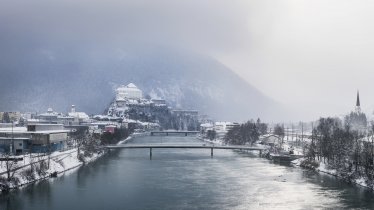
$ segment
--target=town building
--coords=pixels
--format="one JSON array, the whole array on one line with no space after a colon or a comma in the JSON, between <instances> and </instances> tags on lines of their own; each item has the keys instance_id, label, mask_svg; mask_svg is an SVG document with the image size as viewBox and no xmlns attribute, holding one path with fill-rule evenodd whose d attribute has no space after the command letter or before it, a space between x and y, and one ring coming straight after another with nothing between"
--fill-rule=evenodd
<instances>
[{"instance_id":1,"label":"town building","mask_svg":"<svg viewBox=\"0 0 374 210\"><path fill-rule=\"evenodd\" d=\"M223 139L228 131L232 129L237 126L241 126L240 125L239 123L231 122L215 122L214 125L214 129L216 132L216 138Z\"/></svg>"},{"instance_id":2,"label":"town building","mask_svg":"<svg viewBox=\"0 0 374 210\"><path fill-rule=\"evenodd\" d=\"M108 132L112 134L114 134L115 130L117 127L116 125L106 125L105 128L104 132Z\"/></svg>"},{"instance_id":3,"label":"town building","mask_svg":"<svg viewBox=\"0 0 374 210\"><path fill-rule=\"evenodd\" d=\"M74 105L71 106L71 110L68 114L68 117L72 117L73 119L73 121L69 124L72 125L78 125L80 124L89 122L90 119L88 115L84 112L77 112L76 110L76 106Z\"/></svg>"},{"instance_id":4,"label":"town building","mask_svg":"<svg viewBox=\"0 0 374 210\"><path fill-rule=\"evenodd\" d=\"M135 85L131 83L127 85L126 86L122 85L117 88L115 92L116 92L116 96L114 101L113 101L108 109L107 114L108 116L121 118L122 119L128 117L127 115L126 117L126 112L129 108L130 105L142 105L147 104L147 100L143 99L143 94L141 90Z\"/></svg>"},{"instance_id":5,"label":"town building","mask_svg":"<svg viewBox=\"0 0 374 210\"><path fill-rule=\"evenodd\" d=\"M118 88L116 90L116 100L121 102L126 100L127 99L139 99L143 98L143 94L142 92L135 84L131 83L127 85L126 86L122 85Z\"/></svg>"},{"instance_id":6,"label":"town building","mask_svg":"<svg viewBox=\"0 0 374 210\"><path fill-rule=\"evenodd\" d=\"M161 99L151 99L151 102L153 106L167 106L166 101L167 100Z\"/></svg>"},{"instance_id":7,"label":"town building","mask_svg":"<svg viewBox=\"0 0 374 210\"><path fill-rule=\"evenodd\" d=\"M228 131L236 127L241 125L239 123L231 122L216 122L212 123L208 122L209 123L204 123L200 124L200 131L202 135L208 135L208 132L213 131L215 132L215 138L218 139L224 139L224 138Z\"/></svg>"},{"instance_id":8,"label":"town building","mask_svg":"<svg viewBox=\"0 0 374 210\"><path fill-rule=\"evenodd\" d=\"M36 116L35 118L39 120L38 123L42 123L57 124L58 122L58 117L62 115L60 113L54 112L52 108L48 108L46 113L42 113Z\"/></svg>"},{"instance_id":9,"label":"town building","mask_svg":"<svg viewBox=\"0 0 374 210\"><path fill-rule=\"evenodd\" d=\"M59 150L66 148L66 143L68 139L68 135L69 131L64 129L63 124L33 124L26 127L20 127L4 128L0 129L0 152L4 153L21 154L28 152L38 153L42 153L51 152Z\"/></svg>"},{"instance_id":10,"label":"town building","mask_svg":"<svg viewBox=\"0 0 374 210\"><path fill-rule=\"evenodd\" d=\"M203 123L201 124L200 125L200 132L203 134L207 133L208 130L214 130L214 125L211 123Z\"/></svg>"}]
</instances>

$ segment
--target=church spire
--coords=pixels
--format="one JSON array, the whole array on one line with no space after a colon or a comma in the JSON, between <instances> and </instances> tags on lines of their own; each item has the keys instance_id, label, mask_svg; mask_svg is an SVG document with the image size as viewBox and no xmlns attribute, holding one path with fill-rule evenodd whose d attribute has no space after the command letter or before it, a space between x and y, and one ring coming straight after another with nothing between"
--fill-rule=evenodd
<instances>
[{"instance_id":1,"label":"church spire","mask_svg":"<svg viewBox=\"0 0 374 210\"><path fill-rule=\"evenodd\" d=\"M359 107L360 107L360 102L359 95L359 91L357 91L357 97L356 106Z\"/></svg>"},{"instance_id":2,"label":"church spire","mask_svg":"<svg viewBox=\"0 0 374 210\"><path fill-rule=\"evenodd\" d=\"M359 112L361 111L360 104L359 91L357 91L357 95L356 106L356 111Z\"/></svg>"}]
</instances>

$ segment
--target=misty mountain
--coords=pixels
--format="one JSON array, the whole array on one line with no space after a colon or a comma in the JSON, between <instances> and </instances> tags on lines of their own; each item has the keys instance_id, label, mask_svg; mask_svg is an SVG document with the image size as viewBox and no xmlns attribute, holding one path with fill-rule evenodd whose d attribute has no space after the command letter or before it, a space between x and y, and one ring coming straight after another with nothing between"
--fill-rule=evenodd
<instances>
[{"instance_id":1,"label":"misty mountain","mask_svg":"<svg viewBox=\"0 0 374 210\"><path fill-rule=\"evenodd\" d=\"M185 51L160 48L127 48L94 49L89 47L83 47L78 50L72 46L57 50L52 47L44 48L29 48L35 50L23 51L14 50L0 58L1 79L0 88L0 109L7 111L44 111L50 106L60 112L66 112L72 103L76 105L77 109L92 114L102 113L114 97L114 89L121 84L135 83L144 93L156 98L163 98L167 100L170 106L183 109L195 109L218 120L245 120L260 117L269 120L279 118L280 113L284 114L281 106L263 94L216 60L209 57Z\"/></svg>"}]
</instances>

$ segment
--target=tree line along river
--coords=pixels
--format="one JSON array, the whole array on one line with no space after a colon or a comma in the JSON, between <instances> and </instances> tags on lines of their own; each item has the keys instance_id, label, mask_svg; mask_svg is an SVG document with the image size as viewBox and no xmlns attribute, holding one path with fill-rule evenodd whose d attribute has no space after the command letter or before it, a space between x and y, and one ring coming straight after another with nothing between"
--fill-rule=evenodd
<instances>
[{"instance_id":1,"label":"tree line along river","mask_svg":"<svg viewBox=\"0 0 374 210\"><path fill-rule=\"evenodd\" d=\"M353 185L348 184L333 177L287 165L275 164L268 160L261 158L254 152L244 152L228 150L218 150L214 152L214 158L210 157L210 150L204 149L153 149L152 161L149 157L149 149L114 150L95 162L57 178L39 182L28 186L5 195L0 195L0 209L8 210L31 209L29 210L58 209L64 210L83 209L93 210L98 209L200 209L336 209L374 209L374 194L369 190ZM199 140L190 136L186 137L170 136L145 136L135 138L130 144L154 143L193 144L204 144Z\"/></svg>"}]
</instances>

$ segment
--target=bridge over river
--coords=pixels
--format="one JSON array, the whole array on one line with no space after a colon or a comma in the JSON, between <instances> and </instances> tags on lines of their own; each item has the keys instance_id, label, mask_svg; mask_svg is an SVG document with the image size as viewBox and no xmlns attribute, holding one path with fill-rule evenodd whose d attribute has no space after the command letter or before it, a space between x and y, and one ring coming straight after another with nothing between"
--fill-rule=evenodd
<instances>
[{"instance_id":1,"label":"bridge over river","mask_svg":"<svg viewBox=\"0 0 374 210\"><path fill-rule=\"evenodd\" d=\"M264 148L256 147L235 146L224 146L204 145L196 145L176 144L146 144L136 145L132 144L126 145L128 144L124 144L122 145L111 145L105 146L105 148L112 149L149 149L150 153L150 158L152 158L152 149L158 149L156 148L165 149L210 149L211 151L211 156L213 156L213 150L215 149L228 150L236 150L255 151L259 151L259 153L260 157Z\"/></svg>"},{"instance_id":2,"label":"bridge over river","mask_svg":"<svg viewBox=\"0 0 374 210\"><path fill-rule=\"evenodd\" d=\"M112 209L150 209L154 210L193 209L215 210L228 209L318 209L374 209L374 192L341 181L332 176L318 173L281 163L276 163L257 157L258 152L232 152L241 150L251 150L252 147L236 146L213 146L207 143L203 146L204 142L191 135L186 136L182 135L174 135L136 136L125 144L111 146L111 151L92 163L49 181L42 181L19 189L5 195L0 196L0 209L9 210L38 210L42 209L61 210L78 210L87 209L91 210ZM153 157L150 161L148 151L153 148ZM212 146L215 153L212 159L209 154ZM260 151L258 147L253 149Z\"/></svg>"},{"instance_id":3,"label":"bridge over river","mask_svg":"<svg viewBox=\"0 0 374 210\"><path fill-rule=\"evenodd\" d=\"M169 136L169 134L177 134L175 135L181 134L187 136L188 134L192 134L195 135L199 133L199 131L152 131L150 132L151 136L153 136L157 134L160 135L164 135Z\"/></svg>"}]
</instances>

